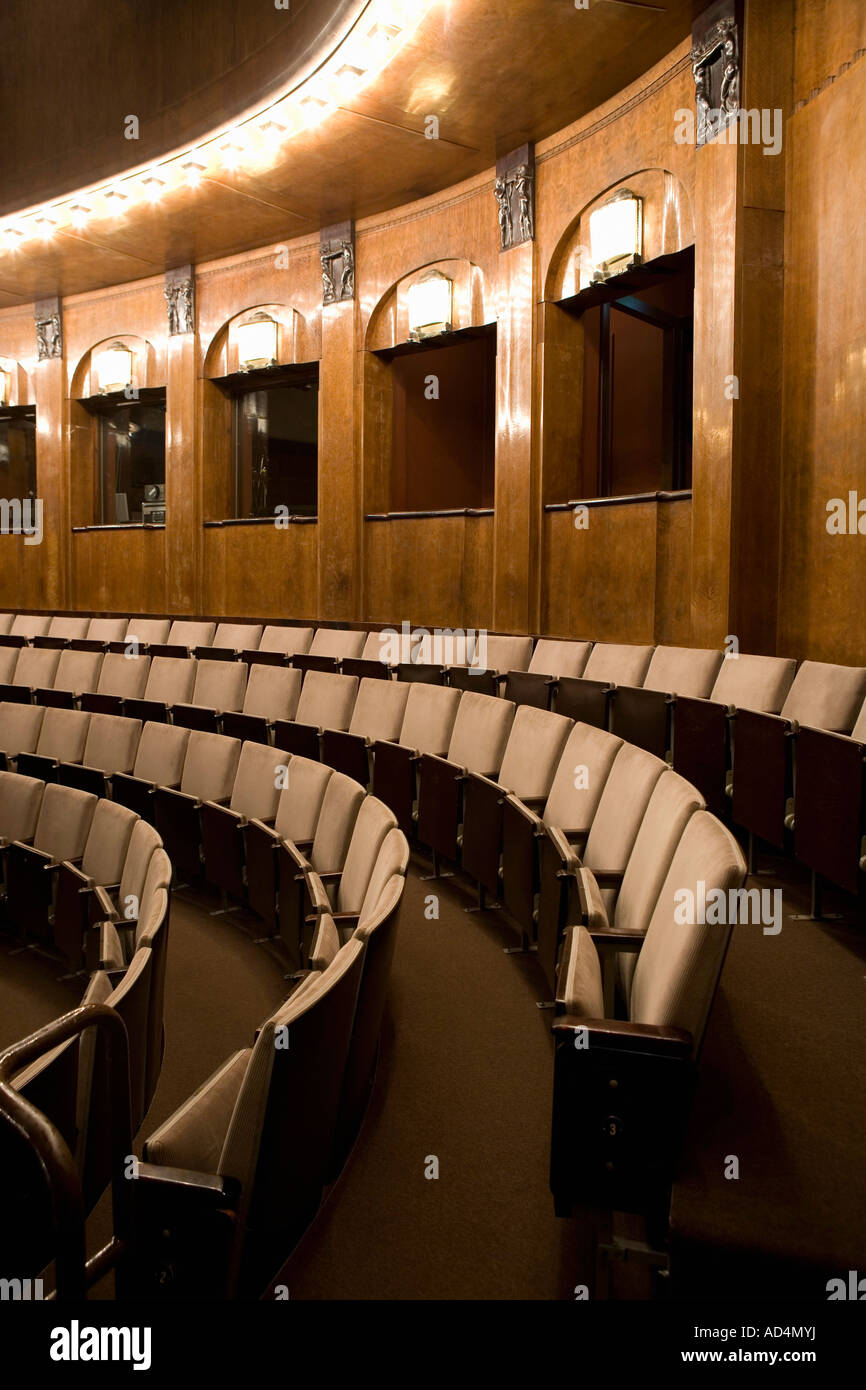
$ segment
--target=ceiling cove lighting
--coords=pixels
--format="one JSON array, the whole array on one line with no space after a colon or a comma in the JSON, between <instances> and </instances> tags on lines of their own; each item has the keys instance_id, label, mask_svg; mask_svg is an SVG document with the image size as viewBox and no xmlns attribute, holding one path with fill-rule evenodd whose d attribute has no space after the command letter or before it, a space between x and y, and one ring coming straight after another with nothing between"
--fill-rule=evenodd
<instances>
[{"instance_id":1,"label":"ceiling cove lighting","mask_svg":"<svg viewBox=\"0 0 866 1390\"><path fill-rule=\"evenodd\" d=\"M590 237L592 261L595 267L594 280L599 281L616 274L641 261L642 245L642 200L625 188L590 214Z\"/></svg>"},{"instance_id":2,"label":"ceiling cove lighting","mask_svg":"<svg viewBox=\"0 0 866 1390\"><path fill-rule=\"evenodd\" d=\"M277 322L263 311L258 311L247 320L235 327L234 334L238 355L239 370L244 371L256 370L276 365L277 357Z\"/></svg>"},{"instance_id":3,"label":"ceiling cove lighting","mask_svg":"<svg viewBox=\"0 0 866 1390\"><path fill-rule=\"evenodd\" d=\"M10 373L4 368L0 367L0 406L6 406L9 404L10 384Z\"/></svg>"},{"instance_id":4,"label":"ceiling cove lighting","mask_svg":"<svg viewBox=\"0 0 866 1390\"><path fill-rule=\"evenodd\" d=\"M314 126L338 109L341 98L354 94L382 71L439 0L370 0L362 16L345 35L315 73L297 85L288 88L237 124L216 129L194 147L179 151L152 167L131 170L104 186L93 186L70 193L61 205L47 204L16 213L17 221L0 224L6 249L16 246L28 237L43 231L42 220L54 213L80 231L90 219L105 207L116 218L136 204L143 192L151 203L158 203L166 188L182 181L190 188L197 189L209 165L201 160L213 160L219 151L228 169L239 169L250 156L256 132L276 159L284 140ZM95 198L97 213L90 204Z\"/></svg>"},{"instance_id":5,"label":"ceiling cove lighting","mask_svg":"<svg viewBox=\"0 0 866 1390\"><path fill-rule=\"evenodd\" d=\"M115 343L95 354L94 363L100 395L121 391L132 383L132 351L119 342Z\"/></svg>"},{"instance_id":6,"label":"ceiling cove lighting","mask_svg":"<svg viewBox=\"0 0 866 1390\"><path fill-rule=\"evenodd\" d=\"M439 271L432 270L410 286L408 293L409 339L416 342L451 331L453 282Z\"/></svg>"}]
</instances>

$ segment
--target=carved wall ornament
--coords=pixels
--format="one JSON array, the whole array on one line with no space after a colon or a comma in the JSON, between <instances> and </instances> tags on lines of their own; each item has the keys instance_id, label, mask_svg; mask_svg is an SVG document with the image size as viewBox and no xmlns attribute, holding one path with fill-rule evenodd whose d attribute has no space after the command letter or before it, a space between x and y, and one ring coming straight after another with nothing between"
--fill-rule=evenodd
<instances>
[{"instance_id":1,"label":"carved wall ornament","mask_svg":"<svg viewBox=\"0 0 866 1390\"><path fill-rule=\"evenodd\" d=\"M322 274L323 305L352 300L355 292L354 223L346 222L323 230L320 239L320 254Z\"/></svg>"},{"instance_id":2,"label":"carved wall ornament","mask_svg":"<svg viewBox=\"0 0 866 1390\"><path fill-rule=\"evenodd\" d=\"M167 309L169 335L173 336L195 332L195 280L192 266L187 266L166 273L164 293Z\"/></svg>"},{"instance_id":3,"label":"carved wall ornament","mask_svg":"<svg viewBox=\"0 0 866 1390\"><path fill-rule=\"evenodd\" d=\"M535 167L534 154L531 146L526 145L497 162L494 195L496 200L500 235L500 247L503 251L532 240L534 236L535 189Z\"/></svg>"},{"instance_id":4,"label":"carved wall ornament","mask_svg":"<svg viewBox=\"0 0 866 1390\"><path fill-rule=\"evenodd\" d=\"M59 298L37 301L34 308L38 361L62 357L62 320L61 307Z\"/></svg>"},{"instance_id":5,"label":"carved wall ornament","mask_svg":"<svg viewBox=\"0 0 866 1390\"><path fill-rule=\"evenodd\" d=\"M739 111L740 87L739 45L737 23L732 15L717 20L692 46L691 59L696 92L697 122L696 143L698 147L713 139L737 117Z\"/></svg>"}]
</instances>

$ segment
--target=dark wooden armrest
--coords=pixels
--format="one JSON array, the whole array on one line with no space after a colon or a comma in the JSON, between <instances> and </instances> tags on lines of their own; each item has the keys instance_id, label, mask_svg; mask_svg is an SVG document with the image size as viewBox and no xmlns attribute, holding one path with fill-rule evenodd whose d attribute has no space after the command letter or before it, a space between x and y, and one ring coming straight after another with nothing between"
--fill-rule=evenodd
<instances>
[{"instance_id":1,"label":"dark wooden armrest","mask_svg":"<svg viewBox=\"0 0 866 1390\"><path fill-rule=\"evenodd\" d=\"M235 1207L240 1186L233 1179L214 1174L153 1164L142 1161L137 1164L136 1181L152 1188L167 1187L198 1193L202 1201L218 1208Z\"/></svg>"},{"instance_id":2,"label":"dark wooden armrest","mask_svg":"<svg viewBox=\"0 0 866 1390\"><path fill-rule=\"evenodd\" d=\"M597 949L635 954L639 952L645 939L645 934L639 932L620 930L613 928L590 930L590 935Z\"/></svg>"},{"instance_id":3,"label":"dark wooden armrest","mask_svg":"<svg viewBox=\"0 0 866 1390\"><path fill-rule=\"evenodd\" d=\"M565 1041L568 1036L583 1030L589 1034L590 1051L594 1044L613 1050L633 1051L640 1050L654 1055L686 1058L691 1055L693 1042L692 1035L686 1030L674 1028L664 1028L612 1019L586 1019L571 1015L564 1015L553 1021L552 1030L557 1041Z\"/></svg>"}]
</instances>

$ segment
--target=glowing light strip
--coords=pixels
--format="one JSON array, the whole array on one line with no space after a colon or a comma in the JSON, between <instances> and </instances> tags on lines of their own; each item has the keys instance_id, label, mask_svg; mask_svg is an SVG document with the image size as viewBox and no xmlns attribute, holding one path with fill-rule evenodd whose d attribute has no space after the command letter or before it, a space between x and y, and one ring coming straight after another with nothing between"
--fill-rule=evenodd
<instances>
[{"instance_id":1,"label":"glowing light strip","mask_svg":"<svg viewBox=\"0 0 866 1390\"><path fill-rule=\"evenodd\" d=\"M316 72L232 125L220 127L195 144L108 181L28 209L0 220L0 253L18 250L33 239L50 240L57 231L81 231L92 221L115 221L141 202L160 203L174 190L198 187L204 177L224 177L227 171L264 170L276 164L285 141L320 124L377 77L413 34L437 0L371 0L359 18Z\"/></svg>"}]
</instances>

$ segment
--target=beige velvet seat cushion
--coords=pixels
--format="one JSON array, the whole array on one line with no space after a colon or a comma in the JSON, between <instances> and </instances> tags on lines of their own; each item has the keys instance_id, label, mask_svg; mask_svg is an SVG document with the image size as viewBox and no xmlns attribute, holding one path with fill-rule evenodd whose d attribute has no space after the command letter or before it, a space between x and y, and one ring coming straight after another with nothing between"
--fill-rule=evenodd
<instances>
[{"instance_id":1,"label":"beige velvet seat cushion","mask_svg":"<svg viewBox=\"0 0 866 1390\"><path fill-rule=\"evenodd\" d=\"M365 645L366 633L361 631L321 628L317 628L309 650L311 655L339 658L346 657L359 658Z\"/></svg>"},{"instance_id":2,"label":"beige velvet seat cushion","mask_svg":"<svg viewBox=\"0 0 866 1390\"><path fill-rule=\"evenodd\" d=\"M852 731L852 738L860 742L866 742L866 700L863 705L858 716Z\"/></svg>"},{"instance_id":3,"label":"beige velvet seat cushion","mask_svg":"<svg viewBox=\"0 0 866 1390\"><path fill-rule=\"evenodd\" d=\"M33 844L56 860L77 860L82 856L93 816L98 800L95 796L77 789L64 787L57 784L48 784L45 789Z\"/></svg>"},{"instance_id":4,"label":"beige velvet seat cushion","mask_svg":"<svg viewBox=\"0 0 866 1390\"><path fill-rule=\"evenodd\" d=\"M181 791L204 801L218 801L228 797L231 793L241 750L241 741L220 735L197 731L193 731L190 736L181 781Z\"/></svg>"},{"instance_id":5,"label":"beige velvet seat cushion","mask_svg":"<svg viewBox=\"0 0 866 1390\"><path fill-rule=\"evenodd\" d=\"M396 741L399 737L410 689L409 683L368 678L363 678L360 684L349 727L349 732L363 737L372 743L377 740Z\"/></svg>"},{"instance_id":6,"label":"beige velvet seat cushion","mask_svg":"<svg viewBox=\"0 0 866 1390\"><path fill-rule=\"evenodd\" d=\"M39 755L49 757L59 761L78 762L82 760L91 718L89 713L59 708L47 708L43 722L36 751Z\"/></svg>"},{"instance_id":7,"label":"beige velvet seat cushion","mask_svg":"<svg viewBox=\"0 0 866 1390\"><path fill-rule=\"evenodd\" d=\"M248 819L269 820L275 816L281 791L286 782L290 765L290 756L287 751L252 742L243 744L232 791L230 805L232 810Z\"/></svg>"},{"instance_id":8,"label":"beige velvet seat cushion","mask_svg":"<svg viewBox=\"0 0 866 1390\"><path fill-rule=\"evenodd\" d=\"M135 641L139 646L150 644L165 644L168 638L171 624L169 619L131 618L128 624L124 640L128 643Z\"/></svg>"},{"instance_id":9,"label":"beige velvet seat cushion","mask_svg":"<svg viewBox=\"0 0 866 1390\"><path fill-rule=\"evenodd\" d=\"M180 784L191 730L176 726L150 721L144 725L138 747L134 767L134 776L162 786L175 786Z\"/></svg>"},{"instance_id":10,"label":"beige velvet seat cushion","mask_svg":"<svg viewBox=\"0 0 866 1390\"><path fill-rule=\"evenodd\" d=\"M101 798L95 808L90 826L81 866L82 872L98 884L118 884L121 879L133 830L140 819L133 811L107 798Z\"/></svg>"},{"instance_id":11,"label":"beige velvet seat cushion","mask_svg":"<svg viewBox=\"0 0 866 1390\"><path fill-rule=\"evenodd\" d=\"M497 779L503 787L521 797L537 799L547 796L573 724L571 719L530 706L520 706L516 712Z\"/></svg>"},{"instance_id":12,"label":"beige velvet seat cushion","mask_svg":"<svg viewBox=\"0 0 866 1390\"><path fill-rule=\"evenodd\" d=\"M386 805L373 796L367 796L361 805L353 828L348 850L336 894L336 907L339 912L356 913L360 911L386 835L397 826L396 818Z\"/></svg>"},{"instance_id":13,"label":"beige velvet seat cushion","mask_svg":"<svg viewBox=\"0 0 866 1390\"><path fill-rule=\"evenodd\" d=\"M216 1173L229 1124L253 1050L249 1047L233 1054L145 1141L144 1155L146 1162L207 1173Z\"/></svg>"},{"instance_id":14,"label":"beige velvet seat cushion","mask_svg":"<svg viewBox=\"0 0 866 1390\"><path fill-rule=\"evenodd\" d=\"M123 653L109 652L105 656L100 673L97 689L99 693L108 694L123 698L140 698L144 695L151 665L151 658L145 655L127 656Z\"/></svg>"},{"instance_id":15,"label":"beige velvet seat cushion","mask_svg":"<svg viewBox=\"0 0 866 1390\"><path fill-rule=\"evenodd\" d=\"M309 858L312 867L321 873L341 871L345 863L351 837L365 794L359 784L342 774L334 772L327 785Z\"/></svg>"},{"instance_id":16,"label":"beige velvet seat cushion","mask_svg":"<svg viewBox=\"0 0 866 1390\"><path fill-rule=\"evenodd\" d=\"M38 779L22 776L3 770L0 774L0 839L7 841L25 841L31 839L35 830L44 793L44 783Z\"/></svg>"},{"instance_id":17,"label":"beige velvet seat cushion","mask_svg":"<svg viewBox=\"0 0 866 1390\"><path fill-rule=\"evenodd\" d=\"M604 731L582 723L577 723L569 735L553 780L543 814L544 825L581 833L589 829L615 757L622 745L622 740Z\"/></svg>"},{"instance_id":18,"label":"beige velvet seat cushion","mask_svg":"<svg viewBox=\"0 0 866 1390\"><path fill-rule=\"evenodd\" d=\"M295 718L302 686L302 673L294 668L258 663L251 666L243 703L243 713L272 720L285 719L290 720Z\"/></svg>"},{"instance_id":19,"label":"beige velvet seat cushion","mask_svg":"<svg viewBox=\"0 0 866 1390\"><path fill-rule=\"evenodd\" d=\"M61 653L54 678L53 688L59 690L78 694L97 690L104 658L102 653L76 650L66 650Z\"/></svg>"},{"instance_id":20,"label":"beige velvet seat cushion","mask_svg":"<svg viewBox=\"0 0 866 1390\"><path fill-rule=\"evenodd\" d=\"M133 769L139 746L142 727L141 720L95 713L91 715L83 757L84 764L110 775L117 772L128 773Z\"/></svg>"},{"instance_id":21,"label":"beige velvet seat cushion","mask_svg":"<svg viewBox=\"0 0 866 1390\"><path fill-rule=\"evenodd\" d=\"M215 623L185 620L175 620L171 625L168 637L168 644L184 646L191 650L199 646L212 646L216 627Z\"/></svg>"},{"instance_id":22,"label":"beige velvet seat cushion","mask_svg":"<svg viewBox=\"0 0 866 1390\"><path fill-rule=\"evenodd\" d=\"M122 641L128 625L127 618L119 618L94 618L90 620L87 630L87 639L104 642Z\"/></svg>"},{"instance_id":23,"label":"beige velvet seat cushion","mask_svg":"<svg viewBox=\"0 0 866 1390\"><path fill-rule=\"evenodd\" d=\"M426 753L442 756L447 752L461 700L461 693L458 689L417 683L409 683L409 692L398 741L402 746Z\"/></svg>"},{"instance_id":24,"label":"beige velvet seat cushion","mask_svg":"<svg viewBox=\"0 0 866 1390\"><path fill-rule=\"evenodd\" d=\"M11 634L29 639L35 636L43 636L47 634L52 619L51 615L41 614L20 614L15 617L11 627Z\"/></svg>"},{"instance_id":25,"label":"beige velvet seat cushion","mask_svg":"<svg viewBox=\"0 0 866 1390\"><path fill-rule=\"evenodd\" d=\"M263 628L262 624L241 624L221 623L217 626L212 646L219 648L225 648L235 651L252 651L257 649L262 636Z\"/></svg>"},{"instance_id":26,"label":"beige velvet seat cushion","mask_svg":"<svg viewBox=\"0 0 866 1390\"><path fill-rule=\"evenodd\" d=\"M305 675L295 718L298 722L316 727L343 731L348 729L357 696L359 683L357 677L327 672L309 671Z\"/></svg>"},{"instance_id":27,"label":"beige velvet seat cushion","mask_svg":"<svg viewBox=\"0 0 866 1390\"><path fill-rule=\"evenodd\" d=\"M167 704L187 703L191 701L197 670L197 663L195 659L168 657L153 657L145 691L145 698Z\"/></svg>"},{"instance_id":28,"label":"beige velvet seat cushion","mask_svg":"<svg viewBox=\"0 0 866 1390\"><path fill-rule=\"evenodd\" d=\"M501 765L516 709L513 702L474 692L463 692L449 746L447 757L450 762L483 775L491 775L497 773Z\"/></svg>"},{"instance_id":29,"label":"beige velvet seat cushion","mask_svg":"<svg viewBox=\"0 0 866 1390\"><path fill-rule=\"evenodd\" d=\"M600 799L582 857L583 863L593 869L618 872L625 870L652 794L659 780L668 771L664 761L633 745L624 744L617 753ZM618 890L614 887L601 890L607 911L612 915Z\"/></svg>"},{"instance_id":30,"label":"beige velvet seat cushion","mask_svg":"<svg viewBox=\"0 0 866 1390\"><path fill-rule=\"evenodd\" d=\"M654 650L652 646L595 643L583 673L585 678L623 685L642 686Z\"/></svg>"},{"instance_id":31,"label":"beige velvet seat cushion","mask_svg":"<svg viewBox=\"0 0 866 1390\"><path fill-rule=\"evenodd\" d=\"M866 696L866 668L842 666L810 661L806 661L800 666L781 711L783 717L813 727L841 733L850 733Z\"/></svg>"},{"instance_id":32,"label":"beige velvet seat cushion","mask_svg":"<svg viewBox=\"0 0 866 1390\"><path fill-rule=\"evenodd\" d=\"M247 680L247 666L241 661L227 661L200 659L198 663L191 703L204 708L222 711L238 711L242 708Z\"/></svg>"},{"instance_id":33,"label":"beige velvet seat cushion","mask_svg":"<svg viewBox=\"0 0 866 1390\"><path fill-rule=\"evenodd\" d=\"M661 646L654 651L643 684L644 688L692 698L705 698L710 694L724 658L719 650Z\"/></svg>"},{"instance_id":34,"label":"beige velvet seat cushion","mask_svg":"<svg viewBox=\"0 0 866 1390\"><path fill-rule=\"evenodd\" d=\"M15 684L36 688L52 688L61 654L58 650L24 647L19 652L13 679Z\"/></svg>"},{"instance_id":35,"label":"beige velvet seat cushion","mask_svg":"<svg viewBox=\"0 0 866 1390\"><path fill-rule=\"evenodd\" d=\"M710 696L713 701L740 708L770 713L779 713L792 683L796 668L796 661L782 658L740 654L735 657L724 658Z\"/></svg>"},{"instance_id":36,"label":"beige velvet seat cushion","mask_svg":"<svg viewBox=\"0 0 866 1390\"><path fill-rule=\"evenodd\" d=\"M532 673L539 673L556 677L578 677L584 674L585 667L593 644L587 641L579 642L542 638L536 643L528 669Z\"/></svg>"},{"instance_id":37,"label":"beige velvet seat cushion","mask_svg":"<svg viewBox=\"0 0 866 1390\"><path fill-rule=\"evenodd\" d=\"M295 842L306 842L314 839L327 787L334 774L333 769L313 760L295 756L290 761L286 788L280 792L274 830L280 838Z\"/></svg>"},{"instance_id":38,"label":"beige velvet seat cushion","mask_svg":"<svg viewBox=\"0 0 866 1390\"><path fill-rule=\"evenodd\" d=\"M36 748L45 714L44 707L3 701L0 705L0 749L10 757L16 757L21 752L32 752Z\"/></svg>"},{"instance_id":39,"label":"beige velvet seat cushion","mask_svg":"<svg viewBox=\"0 0 866 1390\"><path fill-rule=\"evenodd\" d=\"M47 635L69 641L84 638L87 634L90 621L89 617L65 616L56 616L51 619Z\"/></svg>"},{"instance_id":40,"label":"beige velvet seat cushion","mask_svg":"<svg viewBox=\"0 0 866 1390\"><path fill-rule=\"evenodd\" d=\"M275 652L290 656L308 652L315 630L309 627L266 625L258 649L264 652Z\"/></svg>"},{"instance_id":41,"label":"beige velvet seat cushion","mask_svg":"<svg viewBox=\"0 0 866 1390\"><path fill-rule=\"evenodd\" d=\"M365 893L359 916L359 926L368 921L378 912L380 901L384 893L390 889L396 879L402 880L400 887L402 893L409 862L409 846L405 835L397 828L391 828L385 837L378 851L374 868Z\"/></svg>"},{"instance_id":42,"label":"beige velvet seat cushion","mask_svg":"<svg viewBox=\"0 0 866 1390\"><path fill-rule=\"evenodd\" d=\"M570 929L564 942L562 959L557 986L557 996L569 1014L588 1019L600 1019L604 1017L604 1004L601 966L597 950L587 929L581 925Z\"/></svg>"}]
</instances>

